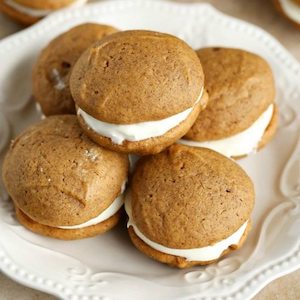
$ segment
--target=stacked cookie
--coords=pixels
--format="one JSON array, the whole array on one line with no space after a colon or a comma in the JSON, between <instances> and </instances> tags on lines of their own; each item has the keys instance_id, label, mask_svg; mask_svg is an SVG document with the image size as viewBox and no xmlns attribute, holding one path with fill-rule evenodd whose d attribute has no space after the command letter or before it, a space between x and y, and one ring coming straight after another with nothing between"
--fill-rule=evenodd
<instances>
[{"instance_id":1,"label":"stacked cookie","mask_svg":"<svg viewBox=\"0 0 300 300\"><path fill-rule=\"evenodd\" d=\"M51 41L47 47L42 51L33 69L32 83L34 96L44 115L49 116L59 114L75 114L75 104L71 95L69 84L70 71L82 53L91 45L102 38L110 34L119 31L115 28L110 26L92 23L86 23L75 27Z\"/></svg>"},{"instance_id":2,"label":"stacked cookie","mask_svg":"<svg viewBox=\"0 0 300 300\"><path fill-rule=\"evenodd\" d=\"M0 10L8 16L14 20L22 24L26 25L30 25L35 23L44 17L48 16L49 14L58 10L58 9L79 7L85 4L88 0L46 0L42 1L38 0L0 0Z\"/></svg>"},{"instance_id":3,"label":"stacked cookie","mask_svg":"<svg viewBox=\"0 0 300 300\"><path fill-rule=\"evenodd\" d=\"M251 179L232 158L239 158L259 150L270 141L275 132L277 120L273 76L268 64L257 55L239 49L213 48L200 49L196 52L183 41L171 35L151 31L137 30L119 32L113 27L96 24L83 24L72 29L53 40L42 52L33 69L33 94L43 113L48 117L28 129L12 142L4 163L3 172L4 182L16 208L17 217L24 226L37 233L60 239L77 239L101 234L115 226L120 218L123 202L128 216L128 232L133 243L141 252L158 261L182 268L211 263L243 244L251 227L251 213L253 209L255 194ZM129 177L129 163L128 156L134 154L141 156Z\"/></svg>"},{"instance_id":4,"label":"stacked cookie","mask_svg":"<svg viewBox=\"0 0 300 300\"><path fill-rule=\"evenodd\" d=\"M245 172L233 161L207 148L197 148L178 145L174 145L159 154L150 156L146 156L139 160L132 178L130 188L126 195L125 208L129 217L128 228L131 239L137 248L150 257L167 264L182 268L198 265L204 265L215 261L232 250L240 247L246 238L251 225L251 214L254 202L254 190L252 182Z\"/></svg>"},{"instance_id":5,"label":"stacked cookie","mask_svg":"<svg viewBox=\"0 0 300 300\"><path fill-rule=\"evenodd\" d=\"M269 65L260 57L252 53L237 49L219 48L206 48L197 51L198 56L202 63L205 75L205 86L209 96L209 103L204 111L199 114L196 121L188 133L179 142L190 146L210 148L223 154L229 157L238 158L249 154L260 149L268 143L273 136L276 130L277 120L277 107L274 102L275 96L274 79Z\"/></svg>"},{"instance_id":6,"label":"stacked cookie","mask_svg":"<svg viewBox=\"0 0 300 300\"><path fill-rule=\"evenodd\" d=\"M16 139L12 143L3 165L3 176L6 187L14 203L18 220L27 228L37 233L60 239L75 239L93 236L104 232L116 225L120 218L120 209L123 204L121 195L124 191L127 179L128 165L128 159L126 155L109 151L96 145L84 135L74 115L64 115L60 116L52 116L29 128Z\"/></svg>"},{"instance_id":7,"label":"stacked cookie","mask_svg":"<svg viewBox=\"0 0 300 300\"><path fill-rule=\"evenodd\" d=\"M118 152L145 154L158 153L175 142L186 133L195 121L199 113L206 105L206 99L203 95L204 77L200 62L195 53L187 44L175 37L165 34L147 31L127 31L114 34L98 42L88 49L79 59L73 69L70 80L70 88L76 105L80 124L87 135L99 145Z\"/></svg>"}]
</instances>

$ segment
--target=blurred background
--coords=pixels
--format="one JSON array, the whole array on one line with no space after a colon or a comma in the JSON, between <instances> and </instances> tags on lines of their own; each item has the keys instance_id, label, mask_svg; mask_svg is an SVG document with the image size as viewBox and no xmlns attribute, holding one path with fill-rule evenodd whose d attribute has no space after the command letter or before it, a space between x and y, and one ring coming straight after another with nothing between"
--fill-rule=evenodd
<instances>
[{"instance_id":1,"label":"blurred background","mask_svg":"<svg viewBox=\"0 0 300 300\"><path fill-rule=\"evenodd\" d=\"M222 12L247 21L263 28L274 36L300 61L300 25L298 29L294 26L276 10L272 0L228 0L224 1L218 0L173 0L173 2L194 3L200 3L205 2L210 3ZM0 14L0 39L22 29L23 27L14 23L2 14ZM90 0L89 3L96 2L102 0Z\"/></svg>"}]
</instances>

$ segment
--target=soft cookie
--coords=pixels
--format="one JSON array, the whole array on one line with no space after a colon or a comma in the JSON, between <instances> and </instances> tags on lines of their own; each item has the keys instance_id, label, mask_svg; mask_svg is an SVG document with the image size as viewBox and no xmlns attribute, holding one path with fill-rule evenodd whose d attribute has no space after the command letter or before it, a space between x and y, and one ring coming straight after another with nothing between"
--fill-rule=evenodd
<instances>
[{"instance_id":1,"label":"soft cookie","mask_svg":"<svg viewBox=\"0 0 300 300\"><path fill-rule=\"evenodd\" d=\"M191 146L210 148L227 156L236 158L247 155L258 150L267 144L272 138L276 130L277 120L277 107L274 101L275 97L275 86L272 72L266 61L260 57L244 50L225 48L207 48L196 51L202 64L205 76L205 86L209 96L209 102L205 110L201 112L190 130L179 142Z\"/></svg>"},{"instance_id":2,"label":"soft cookie","mask_svg":"<svg viewBox=\"0 0 300 300\"><path fill-rule=\"evenodd\" d=\"M300 0L273 0L275 6L280 13L288 20L292 23L299 29L300 29Z\"/></svg>"},{"instance_id":3,"label":"soft cookie","mask_svg":"<svg viewBox=\"0 0 300 300\"><path fill-rule=\"evenodd\" d=\"M254 203L254 187L249 177L234 161L210 149L189 147L181 145L174 145L158 154L141 158L137 164L125 202L125 208L129 218L128 227L130 237L135 246L142 252L152 258L161 262L181 268L212 263L231 251L241 247L248 234L251 224L251 214Z\"/></svg>"},{"instance_id":4,"label":"soft cookie","mask_svg":"<svg viewBox=\"0 0 300 300\"><path fill-rule=\"evenodd\" d=\"M171 35L155 32L139 30L115 33L94 44L79 58L72 71L70 81L71 92L77 107L77 112L81 126L87 135L101 146L120 152L146 154L159 152L173 143L187 132L196 119L200 111L206 104L206 97L202 97L203 93L203 74L200 62L196 54L185 42Z\"/></svg>"},{"instance_id":5,"label":"soft cookie","mask_svg":"<svg viewBox=\"0 0 300 300\"><path fill-rule=\"evenodd\" d=\"M33 94L35 99L39 104L43 113L47 116L58 114L75 114L75 104L70 93L69 82L70 73L73 66L82 53L95 42L112 33L118 30L110 26L92 23L86 23L77 26L60 35L50 42L48 46L43 50L37 60L33 69Z\"/></svg>"},{"instance_id":6,"label":"soft cookie","mask_svg":"<svg viewBox=\"0 0 300 300\"><path fill-rule=\"evenodd\" d=\"M118 223L120 216L120 209L123 204L122 194L127 180L128 166L128 159L126 155L109 151L97 145L84 135L78 123L76 116L71 115L49 117L37 124L30 127L13 141L4 161L3 170L3 177L6 188L14 203L17 217L21 224L33 232L55 238L68 240L89 237L106 232Z\"/></svg>"},{"instance_id":7,"label":"soft cookie","mask_svg":"<svg viewBox=\"0 0 300 300\"><path fill-rule=\"evenodd\" d=\"M43 1L39 0L0 0L0 10L16 21L25 25L30 25L38 21L42 18L59 9L69 7L78 7L84 5L88 0L47 0Z\"/></svg>"}]
</instances>

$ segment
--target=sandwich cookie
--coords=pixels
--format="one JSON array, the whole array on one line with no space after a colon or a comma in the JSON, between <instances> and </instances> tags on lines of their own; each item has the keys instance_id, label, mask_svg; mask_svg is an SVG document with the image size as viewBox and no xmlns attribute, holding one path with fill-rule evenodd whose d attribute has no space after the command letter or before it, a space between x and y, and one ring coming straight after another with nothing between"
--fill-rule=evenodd
<instances>
[{"instance_id":1,"label":"sandwich cookie","mask_svg":"<svg viewBox=\"0 0 300 300\"><path fill-rule=\"evenodd\" d=\"M300 29L300 0L273 0L274 4L277 9L281 14L283 16L292 23L299 29Z\"/></svg>"},{"instance_id":2,"label":"sandwich cookie","mask_svg":"<svg viewBox=\"0 0 300 300\"><path fill-rule=\"evenodd\" d=\"M43 1L37 0L0 0L0 10L10 17L16 21L25 25L30 25L38 21L42 18L59 9L66 8L66 7L70 8L79 7L85 4L88 0L47 0Z\"/></svg>"},{"instance_id":3,"label":"sandwich cookie","mask_svg":"<svg viewBox=\"0 0 300 300\"><path fill-rule=\"evenodd\" d=\"M48 46L43 50L37 60L33 69L33 94L35 99L39 104L43 112L46 116L58 114L75 114L75 105L70 92L69 83L70 71L77 60L84 51L95 42L108 35L118 30L108 25L89 23L79 25L60 35L50 42Z\"/></svg>"},{"instance_id":4,"label":"sandwich cookie","mask_svg":"<svg viewBox=\"0 0 300 300\"><path fill-rule=\"evenodd\" d=\"M33 232L54 238L68 240L85 238L104 233L116 225L120 218L121 213L120 209L123 203L122 196L126 184L129 163L126 155L109 151L97 145L84 135L78 123L76 116L72 115L64 115L62 116L52 116L29 128L13 141L4 161L3 170L3 177L6 188L15 205L16 215L21 224Z\"/></svg>"},{"instance_id":5,"label":"sandwich cookie","mask_svg":"<svg viewBox=\"0 0 300 300\"><path fill-rule=\"evenodd\" d=\"M77 106L77 112L81 126L87 135L100 145L118 152L145 154L157 153L173 143L187 132L194 122L201 109L206 106L206 98L202 97L203 91L203 74L201 65L195 53L185 42L171 35L155 32L138 30L119 32L111 35L93 45L79 58L72 71L70 81L71 92Z\"/></svg>"},{"instance_id":6,"label":"sandwich cookie","mask_svg":"<svg viewBox=\"0 0 300 300\"><path fill-rule=\"evenodd\" d=\"M214 262L232 250L240 248L247 237L251 224L251 214L254 203L254 187L249 177L234 161L214 151L204 148L195 148L177 144L156 155L142 157L138 162L131 181L130 190L126 193L125 207L129 220L127 225L130 237L134 245L142 252L148 256L163 263L182 268L190 267L196 265L204 265Z\"/></svg>"},{"instance_id":7,"label":"sandwich cookie","mask_svg":"<svg viewBox=\"0 0 300 300\"><path fill-rule=\"evenodd\" d=\"M190 130L179 142L186 145L198 147L204 147L212 149L219 152L228 157L238 158L249 154L256 151L266 145L271 139L276 131L278 113L277 112L277 107L274 101L275 97L275 87L272 72L267 62L257 55L239 49L219 48L207 48L198 50L197 53L202 63L205 76L205 86L209 96L209 103L206 109L200 113L196 121Z\"/></svg>"}]
</instances>

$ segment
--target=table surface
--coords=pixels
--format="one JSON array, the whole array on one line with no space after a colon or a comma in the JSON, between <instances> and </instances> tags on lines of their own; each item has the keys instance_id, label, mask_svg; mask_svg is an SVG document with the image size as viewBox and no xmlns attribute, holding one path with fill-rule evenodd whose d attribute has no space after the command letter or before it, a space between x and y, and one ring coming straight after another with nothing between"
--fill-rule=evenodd
<instances>
[{"instance_id":1,"label":"table surface","mask_svg":"<svg viewBox=\"0 0 300 300\"><path fill-rule=\"evenodd\" d=\"M204 1L198 0L191 1L177 0L177 2L208 2L212 4L217 8L225 13L239 18L255 24L263 28L274 36L300 61L300 30L296 29L276 12L272 4L271 0L228 0L224 1L216 0L208 0ZM300 269L269 284L259 294L254 297L255 300L267 300L300 299ZM0 300L12 300L16 299L29 300L54 300L55 297L21 286L0 273ZM0 39L23 29L20 26L15 24L0 13Z\"/></svg>"}]
</instances>

